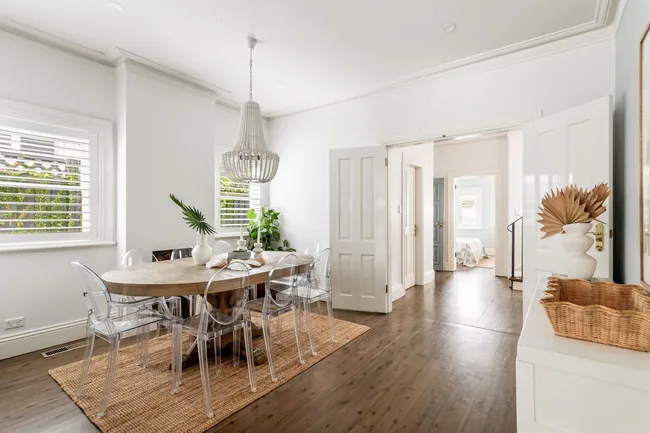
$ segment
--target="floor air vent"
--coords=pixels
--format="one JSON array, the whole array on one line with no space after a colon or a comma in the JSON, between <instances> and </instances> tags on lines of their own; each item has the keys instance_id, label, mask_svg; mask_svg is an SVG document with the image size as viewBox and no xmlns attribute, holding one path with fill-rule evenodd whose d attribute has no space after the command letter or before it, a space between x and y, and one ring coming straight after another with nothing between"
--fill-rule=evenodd
<instances>
[{"instance_id":1,"label":"floor air vent","mask_svg":"<svg viewBox=\"0 0 650 433\"><path fill-rule=\"evenodd\" d=\"M63 346L49 350L45 352L42 352L43 357L47 358L50 357L55 356L59 354L85 347L85 341L74 343Z\"/></svg>"}]
</instances>

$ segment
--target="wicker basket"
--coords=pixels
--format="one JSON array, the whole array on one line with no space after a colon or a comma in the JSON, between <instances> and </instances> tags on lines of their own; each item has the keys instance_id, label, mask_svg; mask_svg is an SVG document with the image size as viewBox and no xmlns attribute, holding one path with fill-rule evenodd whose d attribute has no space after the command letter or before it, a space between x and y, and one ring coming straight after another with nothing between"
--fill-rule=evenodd
<instances>
[{"instance_id":1,"label":"wicker basket","mask_svg":"<svg viewBox=\"0 0 650 433\"><path fill-rule=\"evenodd\" d=\"M556 335L640 351L646 352L650 351L650 299L639 286L580 280L549 278L546 295L540 302L544 308Z\"/></svg>"}]
</instances>

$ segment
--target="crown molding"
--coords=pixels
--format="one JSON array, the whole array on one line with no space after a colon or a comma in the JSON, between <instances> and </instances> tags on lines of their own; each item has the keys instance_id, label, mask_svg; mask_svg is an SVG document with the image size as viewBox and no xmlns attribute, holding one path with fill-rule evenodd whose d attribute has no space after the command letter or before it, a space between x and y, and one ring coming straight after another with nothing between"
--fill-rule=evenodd
<instances>
[{"instance_id":1,"label":"crown molding","mask_svg":"<svg viewBox=\"0 0 650 433\"><path fill-rule=\"evenodd\" d=\"M592 22L571 29L509 46L456 61L405 76L393 82L366 92L347 98L316 106L284 110L268 113L269 120L274 120L299 114L359 99L410 85L424 80L434 82L484 72L543 57L606 41L614 38L616 29L614 25L604 26Z\"/></svg>"},{"instance_id":2,"label":"crown molding","mask_svg":"<svg viewBox=\"0 0 650 433\"><path fill-rule=\"evenodd\" d=\"M274 120L340 104L406 86L420 81L429 80L433 81L456 78L463 75L479 73L601 42L615 37L625 4L627 0L597 0L593 21L553 33L413 73L371 90L347 98L313 106L298 107L272 112L262 113L265 120ZM196 92L214 99L215 104L231 109L239 109L241 102L225 96L229 91L117 47L115 53L108 53L92 49L8 19L0 17L0 30L27 40L106 66L114 68L123 64L140 73L163 78L167 82L176 81Z\"/></svg>"},{"instance_id":3,"label":"crown molding","mask_svg":"<svg viewBox=\"0 0 650 433\"><path fill-rule=\"evenodd\" d=\"M108 53L96 50L74 43L70 41L22 24L0 16L0 30L9 35L21 38L25 40L51 48L57 51L72 55L76 57L91 61L105 66L112 67L113 63L109 58Z\"/></svg>"}]
</instances>

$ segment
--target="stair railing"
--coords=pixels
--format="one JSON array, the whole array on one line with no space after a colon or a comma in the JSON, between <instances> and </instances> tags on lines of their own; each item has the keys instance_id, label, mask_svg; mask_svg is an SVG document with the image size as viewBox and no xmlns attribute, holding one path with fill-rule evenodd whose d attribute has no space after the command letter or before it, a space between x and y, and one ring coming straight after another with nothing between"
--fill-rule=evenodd
<instances>
[{"instance_id":1,"label":"stair railing","mask_svg":"<svg viewBox=\"0 0 650 433\"><path fill-rule=\"evenodd\" d=\"M515 273L515 267L516 243L517 225L516 223L523 220L523 217L520 217L514 221L507 226L507 230L511 233L511 255L510 278L509 276L510 284L510 288L512 289L515 281L523 281L523 236L519 236L521 240L521 246L520 250L521 254L521 276L516 278ZM521 234L523 235L523 229ZM523 221L521 225L523 226Z\"/></svg>"}]
</instances>

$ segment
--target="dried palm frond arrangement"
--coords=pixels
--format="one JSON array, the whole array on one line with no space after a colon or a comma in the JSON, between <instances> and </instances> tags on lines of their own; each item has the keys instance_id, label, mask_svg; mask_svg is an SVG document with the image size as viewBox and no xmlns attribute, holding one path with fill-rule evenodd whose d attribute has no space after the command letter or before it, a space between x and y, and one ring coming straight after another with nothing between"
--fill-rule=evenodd
<instances>
[{"instance_id":1,"label":"dried palm frond arrangement","mask_svg":"<svg viewBox=\"0 0 650 433\"><path fill-rule=\"evenodd\" d=\"M545 233L544 238L563 233L563 226L568 224L581 223L589 223L597 219L606 209L604 203L610 194L610 190L607 184L601 182L590 189L579 188L573 185L547 193L541 201L540 212L537 214L542 218L537 221L542 224L541 230Z\"/></svg>"}]
</instances>

